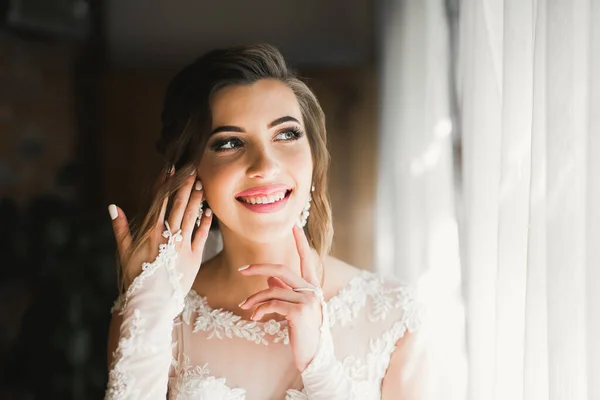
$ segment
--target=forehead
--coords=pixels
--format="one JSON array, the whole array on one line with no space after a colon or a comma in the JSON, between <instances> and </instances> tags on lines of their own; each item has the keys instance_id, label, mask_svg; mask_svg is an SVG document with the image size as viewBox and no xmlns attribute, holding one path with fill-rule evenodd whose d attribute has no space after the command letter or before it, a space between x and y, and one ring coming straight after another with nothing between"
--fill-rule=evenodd
<instances>
[{"instance_id":1,"label":"forehead","mask_svg":"<svg viewBox=\"0 0 600 400\"><path fill-rule=\"evenodd\" d=\"M223 88L212 95L210 103L213 127L221 125L229 125L244 126L254 122L266 125L272 121L283 116L291 116L302 122L302 116L298 102L294 93L285 83L272 79L262 79L250 85L234 85Z\"/></svg>"}]
</instances>

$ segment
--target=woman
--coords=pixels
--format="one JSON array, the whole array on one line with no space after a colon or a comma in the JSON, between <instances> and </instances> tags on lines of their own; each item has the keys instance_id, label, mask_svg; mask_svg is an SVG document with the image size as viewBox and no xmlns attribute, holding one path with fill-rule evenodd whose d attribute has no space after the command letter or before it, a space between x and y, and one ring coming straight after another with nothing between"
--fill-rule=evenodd
<instances>
[{"instance_id":1,"label":"woman","mask_svg":"<svg viewBox=\"0 0 600 400\"><path fill-rule=\"evenodd\" d=\"M259 45L212 51L182 70L170 83L164 103L162 136L157 147L173 167L169 170L143 223L132 237L124 211L109 205L121 262L124 293L114 307L109 344L110 373L106 399L163 398L182 399L418 399L420 351L412 332L418 323L416 306L407 288L348 265L328 255L332 237L331 213L327 192L328 157L324 115L315 96L287 67L282 55L272 46ZM216 256L200 265L210 227L217 216L224 247Z\"/></svg>"}]
</instances>

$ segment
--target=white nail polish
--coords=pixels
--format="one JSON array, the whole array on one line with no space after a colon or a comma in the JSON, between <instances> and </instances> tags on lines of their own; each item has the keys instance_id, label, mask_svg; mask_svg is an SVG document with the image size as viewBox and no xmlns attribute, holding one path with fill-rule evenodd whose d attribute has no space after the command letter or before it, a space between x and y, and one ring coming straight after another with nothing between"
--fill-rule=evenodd
<instances>
[{"instance_id":1,"label":"white nail polish","mask_svg":"<svg viewBox=\"0 0 600 400\"><path fill-rule=\"evenodd\" d=\"M240 307L242 307L242 305L248 300L246 299L245 299L237 305Z\"/></svg>"},{"instance_id":2,"label":"white nail polish","mask_svg":"<svg viewBox=\"0 0 600 400\"><path fill-rule=\"evenodd\" d=\"M190 176L192 176L196 174L196 169L195 168L190 172Z\"/></svg>"},{"instance_id":3,"label":"white nail polish","mask_svg":"<svg viewBox=\"0 0 600 400\"><path fill-rule=\"evenodd\" d=\"M197 180L199 181L196 181L195 186L195 190L199 191L202 190L203 186L201 181Z\"/></svg>"},{"instance_id":4,"label":"white nail polish","mask_svg":"<svg viewBox=\"0 0 600 400\"><path fill-rule=\"evenodd\" d=\"M111 218L111 220L115 220L118 216L118 211L115 205L113 204L112 204L108 206L108 211Z\"/></svg>"},{"instance_id":5,"label":"white nail polish","mask_svg":"<svg viewBox=\"0 0 600 400\"><path fill-rule=\"evenodd\" d=\"M212 210L209 208L207 208L205 212L205 214L208 218L209 217L212 215Z\"/></svg>"},{"instance_id":6,"label":"white nail polish","mask_svg":"<svg viewBox=\"0 0 600 400\"><path fill-rule=\"evenodd\" d=\"M240 268L239 266L238 271L242 271L250 267L250 265L246 265L241 267Z\"/></svg>"}]
</instances>

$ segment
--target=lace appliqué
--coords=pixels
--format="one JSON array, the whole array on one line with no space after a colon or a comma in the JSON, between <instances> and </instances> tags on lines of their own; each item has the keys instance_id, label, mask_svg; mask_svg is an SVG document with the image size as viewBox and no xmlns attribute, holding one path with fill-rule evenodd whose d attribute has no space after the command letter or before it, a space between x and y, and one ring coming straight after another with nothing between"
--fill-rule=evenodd
<instances>
[{"instance_id":1,"label":"lace appliqu\u00e9","mask_svg":"<svg viewBox=\"0 0 600 400\"><path fill-rule=\"evenodd\" d=\"M398 341L408 332L416 331L421 323L421 304L414 298L413 293L408 287L395 284L390 285L370 272L358 273L340 293L326 302L322 303L324 319L322 329L326 329L326 333L322 336L322 340L332 333L326 326L328 322L335 321L341 325L351 321L364 307L369 320L376 321L382 318L388 318L392 311L390 307L401 311L398 318L378 337L369 339L368 350L363 356L350 355L338 361L333 354L333 346L329 347L324 343L319 343L325 347L318 350L313 361L305 372L309 374L318 370L319 380L325 383L335 380L341 382L339 388L344 388L344 399L376 400L381 398L381 384ZM192 313L198 310L198 315L228 312L221 310L213 310L207 305L206 299L191 291L186 300L186 305L182 316L189 324L192 319ZM285 400L309 400L308 392L306 388L300 390L290 389L286 391ZM196 379L206 379L206 385L218 387L225 382L221 378L215 378L205 373L203 378L197 378L202 374L196 374ZM282 329L269 321L263 324L263 331L277 332ZM333 374L337 378L333 379L331 373L335 370L339 372ZM192 385L188 382L181 382L180 385ZM225 330L221 330L221 335L226 337ZM204 323L203 327L208 327L211 323ZM324 394L325 398L330 399L329 394Z\"/></svg>"},{"instance_id":2,"label":"lace appliqu\u00e9","mask_svg":"<svg viewBox=\"0 0 600 400\"><path fill-rule=\"evenodd\" d=\"M192 313L197 311L197 315L194 321L194 332L202 331L209 332L208 339L215 337L220 339L237 337L245 339L258 344L268 345L270 343L264 338L268 335L273 336L273 343L278 343L289 344L289 337L287 321L280 322L273 320L264 322L243 320L241 317L222 309L213 309L209 306L205 297L200 296L194 291L190 291L185 300L184 310L182 314L182 319L186 324L190 324L192 319Z\"/></svg>"},{"instance_id":3,"label":"lace appliqu\u00e9","mask_svg":"<svg viewBox=\"0 0 600 400\"><path fill-rule=\"evenodd\" d=\"M120 338L116 349L113 355L113 363L110 370L105 399L116 400L125 399L130 400L140 398L140 389L135 387L135 377L123 368L123 363L134 354L147 353L154 354L159 350L154 346L148 346L143 343L145 321L138 309L134 309L132 318L128 330L129 336ZM173 235L167 222L165 222L167 230L162 235L169 240L159 246L159 254L153 263L143 263L142 272L137 276L124 294L117 299L111 311L117 310L123 316L129 300L134 293L142 287L145 280L161 268L165 268L167 272L174 291L173 298L179 309L183 308L183 299L179 282L180 275L176 272L175 265L177 254L175 243L182 241L181 230Z\"/></svg>"},{"instance_id":4,"label":"lace appliqu\u00e9","mask_svg":"<svg viewBox=\"0 0 600 400\"><path fill-rule=\"evenodd\" d=\"M138 337L143 333L143 321L138 310L135 310L131 324L129 328L129 336L120 338L116 349L113 355L114 359L109 375L109 379L107 389L105 396L105 400L130 399L138 399L140 395L140 390L135 388L135 377L129 374L123 369L122 365L126 358L135 353L136 347L140 346Z\"/></svg>"},{"instance_id":5,"label":"lace appliqu\u00e9","mask_svg":"<svg viewBox=\"0 0 600 400\"><path fill-rule=\"evenodd\" d=\"M176 271L176 261L179 254L174 243L182 241L181 230L173 234L167 221L165 221L166 230L163 232L162 236L168 239L167 243L159 244L159 253L156 259L152 263L144 262L142 265L142 272L133 281L128 288L126 292L117 299L112 307L111 312L116 310L122 313L132 295L143 286L144 281L154 274L158 270L164 267L168 274L170 282L174 291L173 298L176 301L177 309L182 309L184 304L184 300L179 281L182 275Z\"/></svg>"},{"instance_id":6,"label":"lace appliqu\u00e9","mask_svg":"<svg viewBox=\"0 0 600 400\"><path fill-rule=\"evenodd\" d=\"M207 365L191 367L188 355L183 354L183 363L179 364L176 360L172 360L177 374L176 387L177 392L174 398L176 400L218 399L227 400L245 400L246 390L239 388L229 388L226 384L226 378L217 378L211 375Z\"/></svg>"},{"instance_id":7,"label":"lace appliqu\u00e9","mask_svg":"<svg viewBox=\"0 0 600 400\"><path fill-rule=\"evenodd\" d=\"M415 296L407 286L395 285L388 287L384 285L383 280L373 273L366 271L362 271L353 279L335 296L328 301L330 324L331 328L338 323L342 326L346 325L357 317L362 309L366 306L368 297L372 298L371 305L367 315L372 322L381 321L385 319L393 309L402 308Z\"/></svg>"}]
</instances>

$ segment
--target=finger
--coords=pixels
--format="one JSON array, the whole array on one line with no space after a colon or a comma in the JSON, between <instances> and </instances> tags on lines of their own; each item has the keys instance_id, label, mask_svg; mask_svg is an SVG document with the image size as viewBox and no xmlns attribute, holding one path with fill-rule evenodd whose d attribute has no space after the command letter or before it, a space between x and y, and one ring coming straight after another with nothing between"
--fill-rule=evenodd
<instances>
[{"instance_id":1,"label":"finger","mask_svg":"<svg viewBox=\"0 0 600 400\"><path fill-rule=\"evenodd\" d=\"M201 181L197 180L194 185L194 189L191 194L187 207L184 214L181 227L182 231L182 236L186 242L190 241L199 216L198 212L203 200L203 194Z\"/></svg>"},{"instance_id":2,"label":"finger","mask_svg":"<svg viewBox=\"0 0 600 400\"><path fill-rule=\"evenodd\" d=\"M276 313L286 317L290 317L298 312L302 304L292 303L280 300L271 300L259 305L255 310L250 319L256 321L260 320L265 314Z\"/></svg>"},{"instance_id":3,"label":"finger","mask_svg":"<svg viewBox=\"0 0 600 400\"><path fill-rule=\"evenodd\" d=\"M181 228L182 219L188 204L193 187L196 179L194 170L194 175L190 175L187 179L183 186L179 188L175 194L171 208L169 213L168 220L171 229L174 233Z\"/></svg>"},{"instance_id":4,"label":"finger","mask_svg":"<svg viewBox=\"0 0 600 400\"><path fill-rule=\"evenodd\" d=\"M249 309L260 303L276 299L285 301L293 303L297 303L301 302L303 297L300 293L295 292L288 289L284 289L279 287L273 287L258 292L250 296L242 303L241 302L240 308L245 309Z\"/></svg>"},{"instance_id":5,"label":"finger","mask_svg":"<svg viewBox=\"0 0 600 400\"><path fill-rule=\"evenodd\" d=\"M280 287L284 289L291 289L291 287L290 286L286 284L278 278L274 277L269 277L267 280L269 287Z\"/></svg>"},{"instance_id":6,"label":"finger","mask_svg":"<svg viewBox=\"0 0 600 400\"><path fill-rule=\"evenodd\" d=\"M131 249L132 239L127 218L122 209L113 204L110 204L108 209L112 220L112 224L118 250L121 260L125 258Z\"/></svg>"},{"instance_id":7,"label":"finger","mask_svg":"<svg viewBox=\"0 0 600 400\"><path fill-rule=\"evenodd\" d=\"M197 254L201 258L211 226L213 215L211 208L206 208L201 218L201 222L199 227L195 231L194 236L192 240L192 251Z\"/></svg>"},{"instance_id":8,"label":"finger","mask_svg":"<svg viewBox=\"0 0 600 400\"><path fill-rule=\"evenodd\" d=\"M294 224L293 232L299 256L300 256L301 276L308 282L319 287L320 284L314 265L311 249L303 229Z\"/></svg>"},{"instance_id":9,"label":"finger","mask_svg":"<svg viewBox=\"0 0 600 400\"><path fill-rule=\"evenodd\" d=\"M305 287L309 286L305 280L289 268L279 264L252 264L239 271L245 276L259 275L276 277L292 288Z\"/></svg>"}]
</instances>

